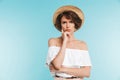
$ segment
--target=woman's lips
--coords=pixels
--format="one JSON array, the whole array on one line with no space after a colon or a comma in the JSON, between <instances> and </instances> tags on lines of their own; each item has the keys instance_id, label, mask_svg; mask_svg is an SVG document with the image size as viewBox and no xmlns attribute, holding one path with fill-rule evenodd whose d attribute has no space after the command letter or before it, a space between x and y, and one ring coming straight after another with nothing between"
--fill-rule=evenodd
<instances>
[{"instance_id":1,"label":"woman's lips","mask_svg":"<svg viewBox=\"0 0 120 80\"><path fill-rule=\"evenodd\" d=\"M64 30L70 32L72 30L68 29L66 30Z\"/></svg>"}]
</instances>

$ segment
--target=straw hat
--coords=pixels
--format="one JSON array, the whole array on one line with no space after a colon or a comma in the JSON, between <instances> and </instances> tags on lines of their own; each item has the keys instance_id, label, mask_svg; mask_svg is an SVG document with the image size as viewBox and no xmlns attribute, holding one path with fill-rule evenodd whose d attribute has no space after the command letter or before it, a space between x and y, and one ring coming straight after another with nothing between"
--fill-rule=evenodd
<instances>
[{"instance_id":1,"label":"straw hat","mask_svg":"<svg viewBox=\"0 0 120 80\"><path fill-rule=\"evenodd\" d=\"M67 5L67 6L63 6L57 9L53 16L53 23L55 27L59 30L57 26L55 26L56 20L59 14L65 11L72 11L76 13L82 21L82 22L81 26L79 26L78 30L80 28L84 22L84 15L82 11L80 11L82 10L76 7L77 6Z\"/></svg>"}]
</instances>

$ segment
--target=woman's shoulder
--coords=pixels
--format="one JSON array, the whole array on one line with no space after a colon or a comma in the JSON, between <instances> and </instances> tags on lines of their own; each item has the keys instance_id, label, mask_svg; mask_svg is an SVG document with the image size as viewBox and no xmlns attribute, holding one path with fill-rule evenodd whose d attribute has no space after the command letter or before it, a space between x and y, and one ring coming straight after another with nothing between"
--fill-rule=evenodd
<instances>
[{"instance_id":1,"label":"woman's shoulder","mask_svg":"<svg viewBox=\"0 0 120 80\"><path fill-rule=\"evenodd\" d=\"M60 40L59 36L58 38L50 38L48 41L48 45L51 46L56 46L59 40Z\"/></svg>"},{"instance_id":2,"label":"woman's shoulder","mask_svg":"<svg viewBox=\"0 0 120 80\"><path fill-rule=\"evenodd\" d=\"M85 41L81 40L77 40L77 43L79 47L83 50L88 50L87 43Z\"/></svg>"},{"instance_id":3,"label":"woman's shoulder","mask_svg":"<svg viewBox=\"0 0 120 80\"><path fill-rule=\"evenodd\" d=\"M86 45L86 42L82 40L77 40L78 43L84 45Z\"/></svg>"}]
</instances>

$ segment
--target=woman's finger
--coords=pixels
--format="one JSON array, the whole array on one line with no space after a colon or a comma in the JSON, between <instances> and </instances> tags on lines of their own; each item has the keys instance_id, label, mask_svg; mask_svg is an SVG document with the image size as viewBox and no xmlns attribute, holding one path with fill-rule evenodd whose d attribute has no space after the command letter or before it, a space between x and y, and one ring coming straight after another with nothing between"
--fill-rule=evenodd
<instances>
[{"instance_id":1,"label":"woman's finger","mask_svg":"<svg viewBox=\"0 0 120 80\"><path fill-rule=\"evenodd\" d=\"M68 32L66 32L66 35L69 37L71 37L71 34Z\"/></svg>"}]
</instances>

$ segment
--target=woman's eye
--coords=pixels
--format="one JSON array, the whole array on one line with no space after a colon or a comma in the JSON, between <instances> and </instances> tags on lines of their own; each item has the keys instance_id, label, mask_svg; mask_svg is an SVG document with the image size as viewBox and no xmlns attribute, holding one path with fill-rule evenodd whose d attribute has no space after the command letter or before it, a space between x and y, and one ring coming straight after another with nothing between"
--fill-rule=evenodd
<instances>
[{"instance_id":1,"label":"woman's eye","mask_svg":"<svg viewBox=\"0 0 120 80\"><path fill-rule=\"evenodd\" d=\"M67 22L62 22L62 24L65 24Z\"/></svg>"},{"instance_id":2,"label":"woman's eye","mask_svg":"<svg viewBox=\"0 0 120 80\"><path fill-rule=\"evenodd\" d=\"M73 21L70 21L70 23L73 23Z\"/></svg>"}]
</instances>

